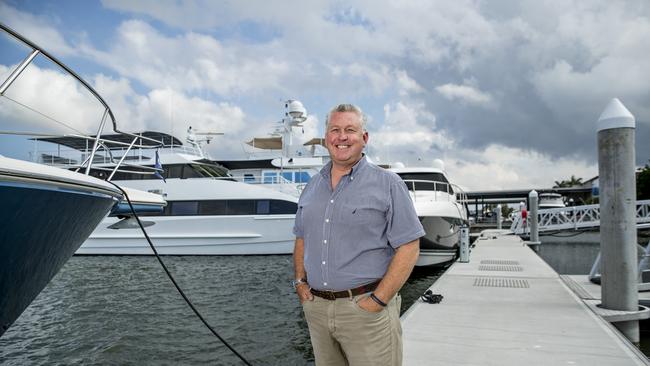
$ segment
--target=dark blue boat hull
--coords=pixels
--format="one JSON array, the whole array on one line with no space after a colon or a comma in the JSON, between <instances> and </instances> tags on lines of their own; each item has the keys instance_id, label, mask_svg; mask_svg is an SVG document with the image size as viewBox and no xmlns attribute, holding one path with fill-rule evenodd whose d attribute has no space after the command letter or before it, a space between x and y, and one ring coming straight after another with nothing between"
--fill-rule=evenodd
<instances>
[{"instance_id":1,"label":"dark blue boat hull","mask_svg":"<svg viewBox=\"0 0 650 366\"><path fill-rule=\"evenodd\" d=\"M0 336L6 331L88 237L117 201L110 195L83 189L55 187L50 184L0 182Z\"/></svg>"}]
</instances>

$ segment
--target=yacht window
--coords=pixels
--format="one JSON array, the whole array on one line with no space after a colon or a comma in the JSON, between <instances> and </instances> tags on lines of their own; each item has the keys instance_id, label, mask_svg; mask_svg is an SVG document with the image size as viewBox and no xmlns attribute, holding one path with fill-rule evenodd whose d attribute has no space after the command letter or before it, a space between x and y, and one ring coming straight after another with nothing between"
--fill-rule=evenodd
<instances>
[{"instance_id":1,"label":"yacht window","mask_svg":"<svg viewBox=\"0 0 650 366\"><path fill-rule=\"evenodd\" d=\"M176 165L167 165L163 166L163 170L164 169L166 174L163 175L168 179L171 178L181 178L182 174L182 165L174 164Z\"/></svg>"},{"instance_id":2,"label":"yacht window","mask_svg":"<svg viewBox=\"0 0 650 366\"><path fill-rule=\"evenodd\" d=\"M293 176L293 172L282 172L282 177L287 181L292 182L294 181Z\"/></svg>"},{"instance_id":3,"label":"yacht window","mask_svg":"<svg viewBox=\"0 0 650 366\"><path fill-rule=\"evenodd\" d=\"M230 200L228 202L227 215L246 215L255 214L255 200Z\"/></svg>"},{"instance_id":4,"label":"yacht window","mask_svg":"<svg viewBox=\"0 0 650 366\"><path fill-rule=\"evenodd\" d=\"M296 174L296 178L295 182L298 183L308 183L311 177L310 177L309 173L305 172L297 172Z\"/></svg>"},{"instance_id":5,"label":"yacht window","mask_svg":"<svg viewBox=\"0 0 650 366\"><path fill-rule=\"evenodd\" d=\"M275 200L203 200L201 201L168 201L167 205L162 213L143 213L138 215L147 216L176 216L199 215L272 215L295 214L297 210L297 204L291 201Z\"/></svg>"},{"instance_id":6,"label":"yacht window","mask_svg":"<svg viewBox=\"0 0 650 366\"><path fill-rule=\"evenodd\" d=\"M257 203L256 212L258 214L269 214L270 212L270 201L268 200L259 200L255 203Z\"/></svg>"},{"instance_id":7,"label":"yacht window","mask_svg":"<svg viewBox=\"0 0 650 366\"><path fill-rule=\"evenodd\" d=\"M454 194L453 190L444 175L440 173L400 173L399 175L405 182L409 190L423 190L449 192L447 193Z\"/></svg>"},{"instance_id":8,"label":"yacht window","mask_svg":"<svg viewBox=\"0 0 650 366\"><path fill-rule=\"evenodd\" d=\"M227 169L221 166L215 165L202 164L201 166L204 171L205 171L207 175L205 176L221 178L222 177L230 177L229 173Z\"/></svg>"},{"instance_id":9,"label":"yacht window","mask_svg":"<svg viewBox=\"0 0 650 366\"><path fill-rule=\"evenodd\" d=\"M200 165L198 165L188 164L183 167L182 179L193 178L200 178L205 177L210 175L204 175L204 171L203 173Z\"/></svg>"},{"instance_id":10,"label":"yacht window","mask_svg":"<svg viewBox=\"0 0 650 366\"><path fill-rule=\"evenodd\" d=\"M167 203L170 208L170 212L172 216L192 215L196 215L198 211L198 201L175 201Z\"/></svg>"},{"instance_id":11,"label":"yacht window","mask_svg":"<svg viewBox=\"0 0 650 366\"><path fill-rule=\"evenodd\" d=\"M297 211L297 204L293 202L287 201L275 200L271 200L270 205L270 214L295 214Z\"/></svg>"},{"instance_id":12,"label":"yacht window","mask_svg":"<svg viewBox=\"0 0 650 366\"><path fill-rule=\"evenodd\" d=\"M255 182L255 178L253 174L247 173L245 174L244 175L244 182L247 183L253 183Z\"/></svg>"},{"instance_id":13,"label":"yacht window","mask_svg":"<svg viewBox=\"0 0 650 366\"><path fill-rule=\"evenodd\" d=\"M264 172L263 175L263 183L266 184L270 184L277 183L277 172Z\"/></svg>"},{"instance_id":14,"label":"yacht window","mask_svg":"<svg viewBox=\"0 0 650 366\"><path fill-rule=\"evenodd\" d=\"M227 201L223 200L210 200L208 201L200 201L199 208L199 215L226 215L227 211Z\"/></svg>"}]
</instances>

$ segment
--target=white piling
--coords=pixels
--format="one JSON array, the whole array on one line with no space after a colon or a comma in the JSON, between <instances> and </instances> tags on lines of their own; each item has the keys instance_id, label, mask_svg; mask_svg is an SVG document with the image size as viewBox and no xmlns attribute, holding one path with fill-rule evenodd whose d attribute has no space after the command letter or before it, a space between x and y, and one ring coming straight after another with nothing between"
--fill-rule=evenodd
<instances>
[{"instance_id":1,"label":"white piling","mask_svg":"<svg viewBox=\"0 0 650 366\"><path fill-rule=\"evenodd\" d=\"M502 228L502 207L500 204L496 206L496 213L497 229L501 230Z\"/></svg>"},{"instance_id":2,"label":"white piling","mask_svg":"<svg viewBox=\"0 0 650 366\"><path fill-rule=\"evenodd\" d=\"M538 214L538 193L533 189L529 194L529 211L528 216L530 231L530 240L531 244L536 245L540 244L539 239Z\"/></svg>"},{"instance_id":3,"label":"white piling","mask_svg":"<svg viewBox=\"0 0 650 366\"><path fill-rule=\"evenodd\" d=\"M602 306L607 309L629 311L638 311L636 227L635 134L635 118L618 99L613 98L602 113L597 123L600 199L601 271ZM633 343L639 344L639 330L638 321L615 322L618 329Z\"/></svg>"}]
</instances>

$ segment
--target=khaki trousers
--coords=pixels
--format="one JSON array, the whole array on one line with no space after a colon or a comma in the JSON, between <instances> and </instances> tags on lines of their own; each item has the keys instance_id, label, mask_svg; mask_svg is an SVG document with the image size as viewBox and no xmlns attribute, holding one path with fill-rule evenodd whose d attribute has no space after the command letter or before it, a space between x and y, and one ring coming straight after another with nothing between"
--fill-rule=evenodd
<instances>
[{"instance_id":1,"label":"khaki trousers","mask_svg":"<svg viewBox=\"0 0 650 366\"><path fill-rule=\"evenodd\" d=\"M317 366L341 365L350 366L402 366L402 331L399 316L401 301L401 297L397 294L383 310L377 313L371 313L358 306L357 302L370 295L363 294L350 298L344 298L333 300L328 300L315 296L313 300L303 302L303 309L308 325Z\"/></svg>"}]
</instances>

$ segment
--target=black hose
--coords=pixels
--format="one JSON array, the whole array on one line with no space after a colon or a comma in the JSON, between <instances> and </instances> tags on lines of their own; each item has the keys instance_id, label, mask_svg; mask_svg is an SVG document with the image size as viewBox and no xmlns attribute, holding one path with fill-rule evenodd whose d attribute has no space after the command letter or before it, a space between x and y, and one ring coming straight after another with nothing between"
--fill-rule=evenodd
<instances>
[{"instance_id":1,"label":"black hose","mask_svg":"<svg viewBox=\"0 0 650 366\"><path fill-rule=\"evenodd\" d=\"M212 328L192 303L177 283L168 269L160 257L139 218L135 211L128 195L121 187L112 182L108 181L111 184L120 190L124 195L135 218L155 256L176 289L195 314L212 333L216 337L234 354L245 364L249 366L253 366L249 362L240 354L223 338Z\"/></svg>"}]
</instances>

